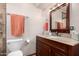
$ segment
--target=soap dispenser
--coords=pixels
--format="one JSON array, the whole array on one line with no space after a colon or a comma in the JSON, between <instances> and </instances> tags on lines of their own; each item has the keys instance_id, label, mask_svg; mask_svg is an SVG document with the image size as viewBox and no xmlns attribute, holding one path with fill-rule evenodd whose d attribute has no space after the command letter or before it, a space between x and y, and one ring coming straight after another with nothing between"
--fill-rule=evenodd
<instances>
[{"instance_id":1,"label":"soap dispenser","mask_svg":"<svg viewBox=\"0 0 79 59\"><path fill-rule=\"evenodd\" d=\"M71 31L70 32L72 40L73 39L78 40L78 33L75 29L74 26L71 26Z\"/></svg>"}]
</instances>

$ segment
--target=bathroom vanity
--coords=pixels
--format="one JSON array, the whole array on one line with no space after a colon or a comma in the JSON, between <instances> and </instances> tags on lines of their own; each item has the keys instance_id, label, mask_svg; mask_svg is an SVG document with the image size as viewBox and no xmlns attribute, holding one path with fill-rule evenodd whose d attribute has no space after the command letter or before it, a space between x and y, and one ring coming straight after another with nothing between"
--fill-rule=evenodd
<instances>
[{"instance_id":1,"label":"bathroom vanity","mask_svg":"<svg viewBox=\"0 0 79 59\"><path fill-rule=\"evenodd\" d=\"M70 38L61 37L57 36L49 36L43 35L40 35L36 36L36 55L39 56L79 56L79 41L74 40Z\"/></svg>"}]
</instances>

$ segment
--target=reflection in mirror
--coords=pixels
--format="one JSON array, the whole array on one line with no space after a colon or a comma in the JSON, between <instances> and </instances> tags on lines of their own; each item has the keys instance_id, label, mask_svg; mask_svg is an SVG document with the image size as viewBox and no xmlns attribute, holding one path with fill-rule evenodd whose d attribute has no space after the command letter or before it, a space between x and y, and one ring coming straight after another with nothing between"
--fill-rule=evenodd
<instances>
[{"instance_id":1,"label":"reflection in mirror","mask_svg":"<svg viewBox=\"0 0 79 59\"><path fill-rule=\"evenodd\" d=\"M63 3L63 4L54 9L50 12L50 30L53 32L66 32L64 33L68 32L69 34L69 8L68 7L69 5L65 3Z\"/></svg>"}]
</instances>

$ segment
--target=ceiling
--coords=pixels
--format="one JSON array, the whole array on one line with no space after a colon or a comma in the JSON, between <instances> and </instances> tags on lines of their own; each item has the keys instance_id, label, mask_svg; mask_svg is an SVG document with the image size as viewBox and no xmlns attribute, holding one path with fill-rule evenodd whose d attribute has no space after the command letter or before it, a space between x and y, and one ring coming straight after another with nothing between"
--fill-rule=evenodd
<instances>
[{"instance_id":1,"label":"ceiling","mask_svg":"<svg viewBox=\"0 0 79 59\"><path fill-rule=\"evenodd\" d=\"M34 6L43 10L48 9L46 8L50 9L53 8L56 4L57 3L32 3L33 6L34 4Z\"/></svg>"}]
</instances>

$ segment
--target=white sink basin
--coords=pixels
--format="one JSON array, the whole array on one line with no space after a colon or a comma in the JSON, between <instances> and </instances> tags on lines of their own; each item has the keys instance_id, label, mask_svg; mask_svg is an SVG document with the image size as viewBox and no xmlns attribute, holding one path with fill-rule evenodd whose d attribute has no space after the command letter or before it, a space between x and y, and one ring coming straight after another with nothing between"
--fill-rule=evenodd
<instances>
[{"instance_id":1,"label":"white sink basin","mask_svg":"<svg viewBox=\"0 0 79 59\"><path fill-rule=\"evenodd\" d=\"M75 45L79 43L79 41L77 41L71 38L63 37L57 36L53 36L47 35L49 36L45 35L38 35L41 37L46 38L50 40L52 40L66 44L74 46Z\"/></svg>"},{"instance_id":2,"label":"white sink basin","mask_svg":"<svg viewBox=\"0 0 79 59\"><path fill-rule=\"evenodd\" d=\"M56 36L49 36L49 38L60 38L62 37Z\"/></svg>"}]
</instances>

